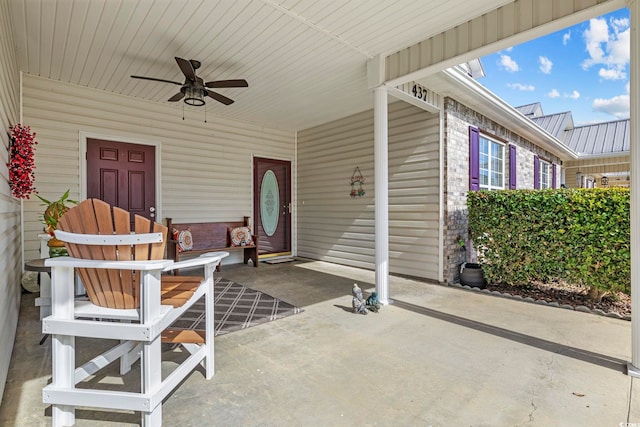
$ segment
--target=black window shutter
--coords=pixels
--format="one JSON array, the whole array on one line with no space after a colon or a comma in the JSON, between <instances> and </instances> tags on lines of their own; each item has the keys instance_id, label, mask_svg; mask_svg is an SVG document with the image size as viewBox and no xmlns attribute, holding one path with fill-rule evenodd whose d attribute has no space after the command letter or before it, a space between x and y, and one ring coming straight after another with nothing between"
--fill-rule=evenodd
<instances>
[{"instance_id":1,"label":"black window shutter","mask_svg":"<svg viewBox=\"0 0 640 427\"><path fill-rule=\"evenodd\" d=\"M552 164L552 187L553 189L557 188L556 185L556 163Z\"/></svg>"},{"instance_id":2,"label":"black window shutter","mask_svg":"<svg viewBox=\"0 0 640 427\"><path fill-rule=\"evenodd\" d=\"M480 180L479 157L479 130L471 125L469 128L469 143L470 151L469 174L470 179L469 182L469 189L472 191L478 191L480 188Z\"/></svg>"},{"instance_id":3,"label":"black window shutter","mask_svg":"<svg viewBox=\"0 0 640 427\"><path fill-rule=\"evenodd\" d=\"M516 154L516 145L509 145L509 189L516 189L517 181L517 175Z\"/></svg>"},{"instance_id":4,"label":"black window shutter","mask_svg":"<svg viewBox=\"0 0 640 427\"><path fill-rule=\"evenodd\" d=\"M538 156L534 154L534 189L540 189L540 161Z\"/></svg>"}]
</instances>

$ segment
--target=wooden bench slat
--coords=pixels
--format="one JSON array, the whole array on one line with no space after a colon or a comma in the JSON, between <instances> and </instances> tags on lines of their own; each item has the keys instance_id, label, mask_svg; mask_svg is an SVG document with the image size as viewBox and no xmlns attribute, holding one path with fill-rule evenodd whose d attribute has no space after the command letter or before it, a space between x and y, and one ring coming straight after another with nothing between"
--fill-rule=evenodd
<instances>
[{"instance_id":1,"label":"wooden bench slat","mask_svg":"<svg viewBox=\"0 0 640 427\"><path fill-rule=\"evenodd\" d=\"M176 344L181 343L195 343L200 344L205 342L204 331L186 330L176 330L166 329L161 335L162 342L167 343L172 343Z\"/></svg>"}]
</instances>

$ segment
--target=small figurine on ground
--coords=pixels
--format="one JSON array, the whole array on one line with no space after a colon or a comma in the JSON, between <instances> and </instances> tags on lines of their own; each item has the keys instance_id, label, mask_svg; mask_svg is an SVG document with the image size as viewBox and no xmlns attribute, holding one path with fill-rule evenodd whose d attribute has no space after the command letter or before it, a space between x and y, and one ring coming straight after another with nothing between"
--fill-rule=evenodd
<instances>
[{"instance_id":1,"label":"small figurine on ground","mask_svg":"<svg viewBox=\"0 0 640 427\"><path fill-rule=\"evenodd\" d=\"M376 313L378 313L380 308L380 304L378 299L377 294L374 290L371 295L367 298L365 304L366 308Z\"/></svg>"},{"instance_id":2,"label":"small figurine on ground","mask_svg":"<svg viewBox=\"0 0 640 427\"><path fill-rule=\"evenodd\" d=\"M355 282L352 289L352 296L353 294L352 303L354 313L358 313L366 315L367 313L366 305L362 294L362 290L358 286Z\"/></svg>"}]
</instances>

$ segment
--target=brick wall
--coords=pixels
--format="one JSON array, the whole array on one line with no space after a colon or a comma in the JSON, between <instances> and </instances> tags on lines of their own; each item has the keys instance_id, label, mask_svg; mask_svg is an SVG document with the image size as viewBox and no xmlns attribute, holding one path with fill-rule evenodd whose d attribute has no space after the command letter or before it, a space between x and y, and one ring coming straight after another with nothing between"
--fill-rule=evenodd
<instances>
[{"instance_id":1,"label":"brick wall","mask_svg":"<svg viewBox=\"0 0 640 427\"><path fill-rule=\"evenodd\" d=\"M450 98L446 98L444 104L445 111L444 118L445 157L444 162L445 185L444 192L445 207L444 230L444 282L449 283L459 281L459 268L468 256L467 262L477 262L477 257L468 238L467 219L467 193L469 189L469 126L475 126L488 135L517 146L516 156L517 162L517 189L532 189L534 185L533 165L535 153L545 160L558 164L556 179L559 188L561 172L559 159L531 142L485 117L481 114ZM509 161L507 148L505 155L506 159L505 170L505 183L508 183ZM460 251L459 238L465 242L466 251Z\"/></svg>"}]
</instances>

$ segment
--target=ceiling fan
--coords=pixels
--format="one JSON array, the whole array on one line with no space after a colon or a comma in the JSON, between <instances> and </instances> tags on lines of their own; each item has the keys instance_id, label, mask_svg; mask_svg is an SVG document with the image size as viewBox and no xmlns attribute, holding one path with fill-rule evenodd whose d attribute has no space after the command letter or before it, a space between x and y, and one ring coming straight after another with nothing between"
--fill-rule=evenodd
<instances>
[{"instance_id":1,"label":"ceiling fan","mask_svg":"<svg viewBox=\"0 0 640 427\"><path fill-rule=\"evenodd\" d=\"M184 83L168 80L150 77L131 75L132 78L163 82L182 86L178 93L167 100L170 102L176 102L184 98L184 102L188 105L197 106L202 106L206 103L204 97L208 96L225 105L233 104L234 100L208 89L213 88L231 88L248 87L247 81L243 79L221 80L207 82L205 83L202 78L198 77L195 72L202 64L196 60L188 60L178 57L174 57L177 63L185 77Z\"/></svg>"}]
</instances>

